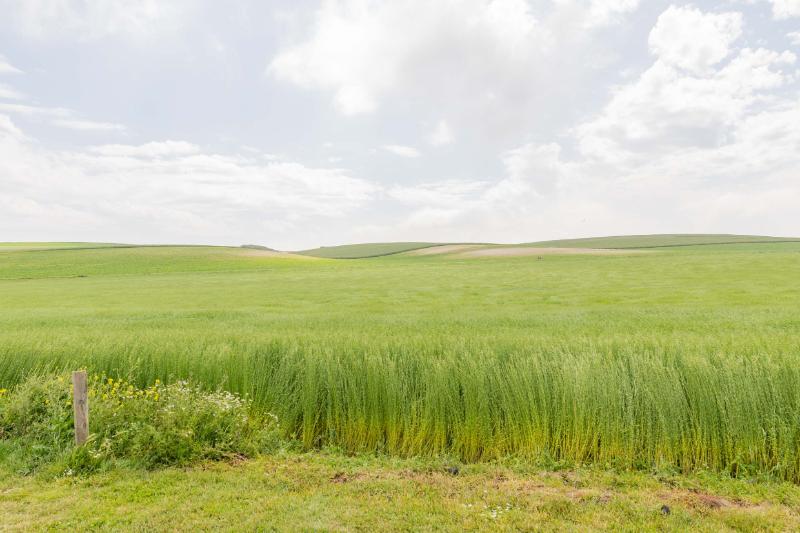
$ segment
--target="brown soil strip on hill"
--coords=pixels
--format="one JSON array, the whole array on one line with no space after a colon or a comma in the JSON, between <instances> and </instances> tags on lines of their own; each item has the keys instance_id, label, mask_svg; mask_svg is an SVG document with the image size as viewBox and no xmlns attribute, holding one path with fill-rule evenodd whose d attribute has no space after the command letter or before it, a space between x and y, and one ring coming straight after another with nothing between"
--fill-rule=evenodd
<instances>
[{"instance_id":1,"label":"brown soil strip on hill","mask_svg":"<svg viewBox=\"0 0 800 533\"><path fill-rule=\"evenodd\" d=\"M319 258L296 254L289 252L284 252L272 250L248 249L243 248L243 249L237 251L239 255L246 257L277 257L284 258L307 259L317 259Z\"/></svg>"},{"instance_id":2,"label":"brown soil strip on hill","mask_svg":"<svg viewBox=\"0 0 800 533\"><path fill-rule=\"evenodd\" d=\"M639 251L629 250L597 249L585 248L522 247L496 247L467 251L459 254L459 256L466 257L502 257L525 256L560 255L614 255L643 253Z\"/></svg>"},{"instance_id":3,"label":"brown soil strip on hill","mask_svg":"<svg viewBox=\"0 0 800 533\"><path fill-rule=\"evenodd\" d=\"M414 255L421 256L445 254L470 250L481 247L483 245L465 244L458 244L454 245L445 245L428 247L408 252L408 255Z\"/></svg>"}]
</instances>

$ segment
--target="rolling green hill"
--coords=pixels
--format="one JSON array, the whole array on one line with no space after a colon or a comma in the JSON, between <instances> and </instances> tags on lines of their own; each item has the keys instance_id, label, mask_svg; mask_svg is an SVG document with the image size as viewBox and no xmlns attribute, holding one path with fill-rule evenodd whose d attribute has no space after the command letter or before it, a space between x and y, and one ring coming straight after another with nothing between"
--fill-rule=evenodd
<instances>
[{"instance_id":1,"label":"rolling green hill","mask_svg":"<svg viewBox=\"0 0 800 533\"><path fill-rule=\"evenodd\" d=\"M83 249L109 247L126 246L126 245L111 243L72 242L0 242L0 252L17 251L49 250L58 249Z\"/></svg>"},{"instance_id":2,"label":"rolling green hill","mask_svg":"<svg viewBox=\"0 0 800 533\"><path fill-rule=\"evenodd\" d=\"M645 235L615 236L554 240L517 244L462 243L437 243L415 242L353 244L327 247L301 251L295 253L309 256L338 259L352 259L376 257L398 254L413 255L415 250L441 247L444 254L461 254L461 245L468 246L471 254L483 248L507 248L511 247L564 248L625 249L644 249L686 246L783 242L800 242L800 238L793 238L747 235L711 234L656 234ZM419 255L436 255L432 249L430 254Z\"/></svg>"},{"instance_id":3,"label":"rolling green hill","mask_svg":"<svg viewBox=\"0 0 800 533\"><path fill-rule=\"evenodd\" d=\"M296 262L311 262L314 258L273 251L240 247L182 246L123 246L96 247L89 246L81 248L64 248L0 251L0 279L27 279L61 277L76 277L165 273L176 272L210 271L221 272L264 269L285 268Z\"/></svg>"},{"instance_id":4,"label":"rolling green hill","mask_svg":"<svg viewBox=\"0 0 800 533\"><path fill-rule=\"evenodd\" d=\"M399 253L438 245L437 243L417 242L398 242L394 243L370 243L345 245L324 247L296 252L298 254L322 258L349 259L374 257L390 255Z\"/></svg>"},{"instance_id":5,"label":"rolling green hill","mask_svg":"<svg viewBox=\"0 0 800 533\"><path fill-rule=\"evenodd\" d=\"M524 244L525 246L548 247L615 249L640 248L651 248L700 245L721 244L750 243L779 242L791 242L800 240L799 238L789 238L762 236L718 234L657 234L653 235L640 235L618 236L542 241Z\"/></svg>"}]
</instances>

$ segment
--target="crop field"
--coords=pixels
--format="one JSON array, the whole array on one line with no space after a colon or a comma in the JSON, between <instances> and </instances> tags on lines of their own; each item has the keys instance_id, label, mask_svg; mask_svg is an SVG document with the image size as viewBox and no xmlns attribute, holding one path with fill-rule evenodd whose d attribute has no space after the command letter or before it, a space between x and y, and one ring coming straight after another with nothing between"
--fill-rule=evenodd
<instances>
[{"instance_id":1,"label":"crop field","mask_svg":"<svg viewBox=\"0 0 800 533\"><path fill-rule=\"evenodd\" d=\"M8 247L0 250L0 388L10 388L34 370L79 368L124 377L141 386L186 378L249 396L258 410L276 415L282 434L305 449L332 447L350 453L363 452L408 457L447 456L466 463L513 459L543 466L581 466L679 473L711 471L735 477L756 476L800 482L800 242L755 242L649 247L646 238L638 237L637 246L648 248L611 254L572 254L555 252L542 255L467 255L456 248L441 254L396 253L388 256L345 261L241 248L201 247L116 247L69 250L57 243L31 251ZM664 246L655 236L650 246Z\"/></svg>"}]
</instances>

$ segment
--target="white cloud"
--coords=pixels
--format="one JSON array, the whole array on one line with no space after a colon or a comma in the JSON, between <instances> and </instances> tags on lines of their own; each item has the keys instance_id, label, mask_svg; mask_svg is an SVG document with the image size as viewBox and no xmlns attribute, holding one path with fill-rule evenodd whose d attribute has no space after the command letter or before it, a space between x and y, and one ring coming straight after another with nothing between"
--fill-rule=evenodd
<instances>
[{"instance_id":1,"label":"white cloud","mask_svg":"<svg viewBox=\"0 0 800 533\"><path fill-rule=\"evenodd\" d=\"M340 218L369 202L379 189L374 184L348 176L345 170L308 167L299 163L267 161L255 154L225 155L206 151L193 144L180 141L153 142L140 145L104 145L85 150L51 150L27 138L7 116L0 116L0 230L25 228L26 232L58 235L61 228L68 228L71 234L110 238L122 226L159 240L168 235L208 242L251 238L260 234L276 240L276 234L303 225L324 224L324 220Z\"/></svg>"},{"instance_id":2,"label":"white cloud","mask_svg":"<svg viewBox=\"0 0 800 533\"><path fill-rule=\"evenodd\" d=\"M70 110L65 108L54 108L35 106L23 104L16 104L0 103L0 111L28 116L37 116L61 118L65 118L69 117L74 113Z\"/></svg>"},{"instance_id":3,"label":"white cloud","mask_svg":"<svg viewBox=\"0 0 800 533\"><path fill-rule=\"evenodd\" d=\"M15 67L10 63L8 61L1 53L0 56L0 74L19 74L23 72Z\"/></svg>"},{"instance_id":4,"label":"white cloud","mask_svg":"<svg viewBox=\"0 0 800 533\"><path fill-rule=\"evenodd\" d=\"M5 99L24 99L25 97L23 94L16 90L12 87L6 84L0 83L0 98Z\"/></svg>"},{"instance_id":5,"label":"white cloud","mask_svg":"<svg viewBox=\"0 0 800 533\"><path fill-rule=\"evenodd\" d=\"M448 124L445 120L440 120L428 136L428 142L433 146L440 146L452 144L454 140L453 134Z\"/></svg>"},{"instance_id":6,"label":"white cloud","mask_svg":"<svg viewBox=\"0 0 800 533\"><path fill-rule=\"evenodd\" d=\"M538 194L548 194L553 192L563 173L560 158L561 147L555 143L540 144L534 143L530 143L508 151L503 155L502 159L506 172L506 178L489 191L487 195L488 199L517 202L521 196L531 192Z\"/></svg>"},{"instance_id":7,"label":"white cloud","mask_svg":"<svg viewBox=\"0 0 800 533\"><path fill-rule=\"evenodd\" d=\"M703 73L730 54L730 46L742 33L742 15L738 13L707 14L693 7L679 7L671 6L660 15L655 26L650 33L648 41L651 51L667 65L683 68L694 73Z\"/></svg>"},{"instance_id":8,"label":"white cloud","mask_svg":"<svg viewBox=\"0 0 800 533\"><path fill-rule=\"evenodd\" d=\"M440 182L427 183L411 186L394 186L387 191L388 196L407 204L422 204L439 208L458 209L463 209L467 203L476 198L480 193L486 189L487 183L480 181L445 180Z\"/></svg>"},{"instance_id":9,"label":"white cloud","mask_svg":"<svg viewBox=\"0 0 800 533\"><path fill-rule=\"evenodd\" d=\"M429 2L422 0L383 3L350 0L341 2L325 2L316 14L312 33L305 42L283 48L270 63L269 72L278 79L306 88L332 91L335 107L346 116L375 111L385 96L411 86L416 89L452 95L455 87L490 87L498 80L528 78L526 65L552 47L549 29L541 26L525 0L470 0L463 2Z\"/></svg>"},{"instance_id":10,"label":"white cloud","mask_svg":"<svg viewBox=\"0 0 800 533\"><path fill-rule=\"evenodd\" d=\"M586 24L588 26L602 26L607 25L618 20L620 16L633 12L639 7L639 0L591 0L589 8L589 13Z\"/></svg>"},{"instance_id":11,"label":"white cloud","mask_svg":"<svg viewBox=\"0 0 800 533\"><path fill-rule=\"evenodd\" d=\"M791 18L794 17L800 17L800 0L770 0L772 7L773 17L778 20Z\"/></svg>"},{"instance_id":12,"label":"white cloud","mask_svg":"<svg viewBox=\"0 0 800 533\"><path fill-rule=\"evenodd\" d=\"M783 87L794 79L792 70L786 69L795 63L796 56L788 51L780 52L764 49L745 48L734 53L733 45L741 32L741 20L738 15L702 13L698 9L669 7L658 19L649 39L651 50L657 59L638 79L617 89L604 109L594 117L573 129L583 153L609 163L619 163L625 160L645 160L653 154L681 147L714 147L728 141L733 127L757 106L766 104L770 98L768 91ZM725 58L730 58L725 64L720 62Z\"/></svg>"},{"instance_id":13,"label":"white cloud","mask_svg":"<svg viewBox=\"0 0 800 533\"><path fill-rule=\"evenodd\" d=\"M800 31L795 31L797 32L791 32L787 34L787 37L792 44L796 46L800 46Z\"/></svg>"},{"instance_id":14,"label":"white cloud","mask_svg":"<svg viewBox=\"0 0 800 533\"><path fill-rule=\"evenodd\" d=\"M688 44L684 48L689 63L683 63L661 47L654 48L655 62L638 77L617 89L603 109L569 130L563 141L573 148L567 152L559 143L527 143L502 153L504 173L491 183L475 182L468 187L428 184L391 190L391 197L400 198L413 209L404 223L372 230L395 239L471 240L516 242L540 237L665 232L743 232L796 235L796 211L800 196L797 170L800 166L800 108L796 90L785 90L797 81L793 67L797 58L790 52L735 47L735 42L723 34L723 46L701 44L709 53L705 56ZM696 12L690 15L701 28L709 21L697 21ZM699 13L700 17L720 15Z\"/></svg>"},{"instance_id":15,"label":"white cloud","mask_svg":"<svg viewBox=\"0 0 800 533\"><path fill-rule=\"evenodd\" d=\"M20 115L30 118L43 120L56 127L71 129L76 131L115 132L121 132L126 130L124 125L106 122L88 120L77 117L77 113L71 109L56 107L45 107L32 105L4 103L0 102L0 111L2 112ZM3 96L3 87L0 83L0 96Z\"/></svg>"},{"instance_id":16,"label":"white cloud","mask_svg":"<svg viewBox=\"0 0 800 533\"><path fill-rule=\"evenodd\" d=\"M59 119L52 122L53 125L79 131L103 131L107 132L114 131L125 131L126 128L122 125L113 123L84 120L71 120Z\"/></svg>"},{"instance_id":17,"label":"white cloud","mask_svg":"<svg viewBox=\"0 0 800 533\"><path fill-rule=\"evenodd\" d=\"M166 140L168 141L151 142L140 145L114 144L110 144L90 147L89 152L102 156L117 157L137 157L154 159L154 158L186 156L197 154L201 152L200 148L196 145L183 141L178 141Z\"/></svg>"},{"instance_id":18,"label":"white cloud","mask_svg":"<svg viewBox=\"0 0 800 533\"><path fill-rule=\"evenodd\" d=\"M0 114L0 140L4 140L8 143L15 142L20 142L26 140L26 137L20 129L16 127L16 126L8 116Z\"/></svg>"},{"instance_id":19,"label":"white cloud","mask_svg":"<svg viewBox=\"0 0 800 533\"><path fill-rule=\"evenodd\" d=\"M420 156L420 152L416 149L412 147L401 145L396 145L392 144L383 146L383 149L396 155L408 158L416 158Z\"/></svg>"},{"instance_id":20,"label":"white cloud","mask_svg":"<svg viewBox=\"0 0 800 533\"><path fill-rule=\"evenodd\" d=\"M178 30L183 25L191 4L183 1L165 2L157 0L6 0L4 10L7 23L11 29L27 37L40 40L61 39L72 39L80 41L90 41L106 37L121 37L137 41L146 41L161 32Z\"/></svg>"},{"instance_id":21,"label":"white cloud","mask_svg":"<svg viewBox=\"0 0 800 533\"><path fill-rule=\"evenodd\" d=\"M521 241L547 237L670 231L796 233L800 159L800 72L789 42L800 40L786 3L774 2L774 19L767 0L724 2L638 2L634 0L463 0L446 2L345 0L293 4L276 24L269 4L245 1L230 9L204 5L202 18L188 20L171 10L195 11L188 3L1 0L0 32L14 64L30 73L19 85L29 98L12 100L18 78L0 77L0 152L0 233L25 238L207 242L253 241L279 247L365 240ZM264 50L276 50L260 94L242 72L264 60ZM68 72L81 71L81 83L69 92L81 111L55 106ZM297 88L319 92L341 115L370 115L347 120L296 94ZM153 43L157 36L159 54L150 53L113 40ZM125 119L132 131L120 137L125 107L148 110ZM20 72L0 57L0 74ZM219 97L224 89L241 97L233 104ZM172 103L164 91L189 97ZM172 30L188 39L166 42ZM85 136L48 127L91 132ZM84 137L103 145L83 147ZM219 61L220 42L229 61ZM202 142L230 148L209 150ZM421 159L392 160L390 154ZM318 165L301 164L298 154ZM113 144L119 137L137 142Z\"/></svg>"}]
</instances>

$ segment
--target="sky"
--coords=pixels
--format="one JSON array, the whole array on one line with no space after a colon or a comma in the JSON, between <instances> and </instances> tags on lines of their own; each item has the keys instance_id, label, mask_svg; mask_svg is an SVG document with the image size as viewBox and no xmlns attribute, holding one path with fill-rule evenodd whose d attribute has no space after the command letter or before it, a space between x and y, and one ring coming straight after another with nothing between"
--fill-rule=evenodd
<instances>
[{"instance_id":1,"label":"sky","mask_svg":"<svg viewBox=\"0 0 800 533\"><path fill-rule=\"evenodd\" d=\"M77 241L208 244L258 244L285 250L358 242L415 241L450 242L524 242L571 237L660 233L734 233L800 237L800 0L727 0L686 3L651 0L407 0L378 1L0 0L0 241Z\"/></svg>"}]
</instances>

